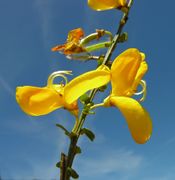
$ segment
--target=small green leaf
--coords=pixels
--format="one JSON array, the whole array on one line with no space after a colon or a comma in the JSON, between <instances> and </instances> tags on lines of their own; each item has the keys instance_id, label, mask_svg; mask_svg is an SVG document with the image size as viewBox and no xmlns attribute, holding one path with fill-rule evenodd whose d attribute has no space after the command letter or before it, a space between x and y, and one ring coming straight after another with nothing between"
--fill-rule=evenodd
<instances>
[{"instance_id":1,"label":"small green leaf","mask_svg":"<svg viewBox=\"0 0 175 180\"><path fill-rule=\"evenodd\" d=\"M57 168L61 168L61 162L58 162L57 164L56 162L56 166Z\"/></svg>"},{"instance_id":2,"label":"small green leaf","mask_svg":"<svg viewBox=\"0 0 175 180\"><path fill-rule=\"evenodd\" d=\"M95 134L90 130L86 128L82 128L84 129L81 129L81 133L82 135L85 134L92 142L95 138Z\"/></svg>"},{"instance_id":3,"label":"small green leaf","mask_svg":"<svg viewBox=\"0 0 175 180\"><path fill-rule=\"evenodd\" d=\"M129 33L125 32L123 34L122 33L118 39L118 42L121 43L122 43L128 40L128 34Z\"/></svg>"},{"instance_id":4,"label":"small green leaf","mask_svg":"<svg viewBox=\"0 0 175 180\"><path fill-rule=\"evenodd\" d=\"M70 137L70 133L65 127L60 124L56 124L56 126L63 130L66 135Z\"/></svg>"},{"instance_id":5,"label":"small green leaf","mask_svg":"<svg viewBox=\"0 0 175 180\"><path fill-rule=\"evenodd\" d=\"M78 179L79 177L79 176L75 170L69 167L68 166L67 170L70 176L74 178L74 179Z\"/></svg>"},{"instance_id":6,"label":"small green leaf","mask_svg":"<svg viewBox=\"0 0 175 180\"><path fill-rule=\"evenodd\" d=\"M76 151L75 149L76 153L76 154L80 154L82 152L80 147L78 146L76 146Z\"/></svg>"},{"instance_id":7,"label":"small green leaf","mask_svg":"<svg viewBox=\"0 0 175 180\"><path fill-rule=\"evenodd\" d=\"M98 68L101 64L102 65L104 59L104 55L101 55L97 61L98 65Z\"/></svg>"},{"instance_id":8,"label":"small green leaf","mask_svg":"<svg viewBox=\"0 0 175 180\"><path fill-rule=\"evenodd\" d=\"M88 114L93 115L96 113L93 111L89 111Z\"/></svg>"},{"instance_id":9,"label":"small green leaf","mask_svg":"<svg viewBox=\"0 0 175 180\"><path fill-rule=\"evenodd\" d=\"M80 97L80 100L83 105L84 104L88 104L89 102L89 97L86 93L84 94Z\"/></svg>"}]
</instances>

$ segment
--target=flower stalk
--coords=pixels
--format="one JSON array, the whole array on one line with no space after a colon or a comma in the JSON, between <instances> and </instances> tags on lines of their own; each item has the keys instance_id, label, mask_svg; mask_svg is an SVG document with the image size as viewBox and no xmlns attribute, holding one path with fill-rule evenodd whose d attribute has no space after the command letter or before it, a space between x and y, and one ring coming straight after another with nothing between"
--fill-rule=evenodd
<instances>
[{"instance_id":1,"label":"flower stalk","mask_svg":"<svg viewBox=\"0 0 175 180\"><path fill-rule=\"evenodd\" d=\"M69 147L68 154L64 159L65 163L65 165L60 167L60 180L70 180L71 174L67 169L72 167L73 162L75 157L77 153L76 154L77 143L79 138L81 134L81 130L83 126L87 116L89 113L91 109L96 108L95 104L93 107L93 100L95 96L98 91L98 88L96 88L91 91L89 95L89 101L85 104L78 120L77 120L70 137L70 143ZM117 32L113 38L110 44L106 54L102 62L102 64L107 65L112 55L112 54L116 47L119 42L119 39L121 35L123 29L126 23L127 23L129 12L133 2L133 0L131 0L128 2L128 6L126 10L126 7L124 12L123 10L123 15L121 19L118 27ZM101 105L102 104L98 105L101 106Z\"/></svg>"},{"instance_id":2,"label":"flower stalk","mask_svg":"<svg viewBox=\"0 0 175 180\"><path fill-rule=\"evenodd\" d=\"M147 73L148 67L145 54L137 48L129 48L121 53L112 62L111 59L112 55L118 44L126 41L128 36L127 32L123 32L123 29L128 20L130 9L133 3L133 0L88 0L88 4L93 10L100 11L112 9L118 9L123 13L118 25L116 33L114 37L110 32L103 29L99 30L87 36L83 35L85 34L82 28L77 28L68 32L67 40L64 44L58 45L52 48L52 51L62 52L67 58L82 61L86 61L91 60L96 61L97 68L86 72L74 78L69 83L66 75L71 75L71 71L57 71L52 73L48 78L47 84L41 87L33 86L20 86L16 88L16 101L24 112L29 115L36 116L45 115L60 108L63 108L71 113L75 119L74 126L70 132L62 124L56 124L70 140L69 148L67 153L61 153L60 161L56 165L60 170L60 180L70 180L70 178L77 179L79 176L76 171L72 168L74 160L77 154L81 153L81 148L77 145L80 136L85 135L93 142L95 135L91 130L84 127L84 124L88 115L96 113L93 110L99 107L116 107L121 112L125 119L132 137L135 142L139 144L144 144L150 139L152 132L152 121L150 116L146 109L142 106L140 102L144 101L146 96L146 81L143 80L143 76ZM111 90L107 97L100 103L94 104L94 98L98 92L103 92L107 89L109 82L111 85ZM91 54L92 51L96 51L103 48L107 49L106 53L98 56ZM54 83L55 78L59 78L61 78L60 83ZM79 107L78 99L83 105ZM92 43L94 40L99 42ZM91 92L87 94L88 90ZM106 40L106 36L109 38ZM132 96L138 96L136 98Z\"/></svg>"}]
</instances>

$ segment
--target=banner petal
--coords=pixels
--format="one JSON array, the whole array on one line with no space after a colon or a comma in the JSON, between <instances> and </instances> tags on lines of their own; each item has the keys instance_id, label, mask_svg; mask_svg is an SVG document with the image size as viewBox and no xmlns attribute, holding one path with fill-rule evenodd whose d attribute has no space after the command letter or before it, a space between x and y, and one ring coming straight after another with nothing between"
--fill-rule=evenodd
<instances>
[{"instance_id":1,"label":"banner petal","mask_svg":"<svg viewBox=\"0 0 175 180\"><path fill-rule=\"evenodd\" d=\"M101 67L96 70L90 71L81 75L77 77L71 81L65 86L64 93L65 102L69 104L73 103L76 100L82 95L86 92L92 89L100 87L106 84L110 81L110 70L105 66L106 67L102 66L105 68L101 68Z\"/></svg>"}]
</instances>

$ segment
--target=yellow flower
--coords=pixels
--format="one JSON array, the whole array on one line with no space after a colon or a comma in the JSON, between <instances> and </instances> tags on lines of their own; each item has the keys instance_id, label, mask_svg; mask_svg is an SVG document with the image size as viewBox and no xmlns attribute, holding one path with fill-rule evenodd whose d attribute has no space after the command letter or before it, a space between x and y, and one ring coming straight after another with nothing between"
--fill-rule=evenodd
<instances>
[{"instance_id":1,"label":"yellow flower","mask_svg":"<svg viewBox=\"0 0 175 180\"><path fill-rule=\"evenodd\" d=\"M88 4L90 7L91 8L98 11L113 9L117 8L119 9L127 5L127 4L126 0L88 0Z\"/></svg>"},{"instance_id":2,"label":"yellow flower","mask_svg":"<svg viewBox=\"0 0 175 180\"><path fill-rule=\"evenodd\" d=\"M139 102L130 96L141 94L146 92L146 83L142 79L148 68L147 64L145 60L145 55L138 50L133 48L132 48L125 51L116 58L111 67L111 71L106 65L102 65L97 69L83 74L75 78L68 83L66 77L62 74L71 74L67 71L62 71L56 72L50 75L48 79L47 87L39 87L25 86L17 88L16 97L17 101L24 112L28 114L37 116L47 114L57 109L62 107L70 111L76 116L78 115L77 99L86 92L94 88L97 88L106 84L111 81L112 89L111 93L104 101L103 106L114 106L118 108L121 112L125 118L129 129L133 138L136 142L141 144L146 142L150 138L152 131L152 122L150 117L147 111L143 108ZM53 79L58 76L62 76L66 81L65 85L61 84L53 84ZM137 88L140 84L143 88L142 92L137 93ZM141 100L145 99L143 97Z\"/></svg>"},{"instance_id":3,"label":"yellow flower","mask_svg":"<svg viewBox=\"0 0 175 180\"><path fill-rule=\"evenodd\" d=\"M77 103L75 102L69 105L64 101L64 84L53 84L54 79L59 76L63 77L66 82L64 83L67 83L67 78L62 74L70 74L70 72L68 71L59 71L51 74L48 79L47 86L43 87L26 86L18 87L17 86L16 93L16 99L22 110L26 113L30 115L36 116L43 115L47 114L59 108L64 107L71 111L76 110L77 108Z\"/></svg>"},{"instance_id":4,"label":"yellow flower","mask_svg":"<svg viewBox=\"0 0 175 180\"><path fill-rule=\"evenodd\" d=\"M66 55L70 55L76 53L86 52L86 50L80 45L80 41L84 36L84 31L80 28L76 28L78 29L71 30L68 34L67 40L65 44L61 45L58 45L52 48L52 51L58 51L62 52Z\"/></svg>"},{"instance_id":5,"label":"yellow flower","mask_svg":"<svg viewBox=\"0 0 175 180\"><path fill-rule=\"evenodd\" d=\"M79 95L91 89L99 87L103 84L103 85L111 81L112 89L111 94L103 101L105 102L96 106L97 107L102 105L105 106L114 106L118 108L121 112L125 118L132 136L136 142L141 144L146 142L150 138L152 131L152 124L151 119L147 111L143 108L139 102L130 96L136 95L143 94L143 98L140 99L141 102L145 97L146 89L146 83L142 79L148 68L147 64L145 60L145 55L138 50L133 48L132 48L125 51L116 58L113 63L110 72L106 65L100 66L97 70L91 71L94 72L90 75L87 73L81 76L81 82L79 78L74 79L73 82L67 85L67 90L65 90L65 98L66 102L71 103L80 96ZM137 92L137 86L141 85L143 89L141 92ZM100 74L104 74L100 78Z\"/></svg>"},{"instance_id":6,"label":"yellow flower","mask_svg":"<svg viewBox=\"0 0 175 180\"><path fill-rule=\"evenodd\" d=\"M104 102L106 106L116 106L121 112L125 118L127 122L130 131L133 138L136 142L141 144L146 142L150 138L152 131L152 122L150 117L147 111L143 108L139 102L132 98L130 97L135 94L136 94L137 88L140 83L143 84L142 82L142 78L146 72L148 68L148 67L145 60L145 55L138 50L133 48L132 48L125 51L116 58L112 65L111 70L111 77L112 91L110 96L106 98Z\"/></svg>"},{"instance_id":7,"label":"yellow flower","mask_svg":"<svg viewBox=\"0 0 175 180\"><path fill-rule=\"evenodd\" d=\"M16 93L16 99L19 105L24 112L30 115L37 116L44 115L49 113L59 108L64 108L68 110L74 114L77 117L78 113L77 99L87 91L91 89L96 88L102 86L110 81L110 77L109 76L110 72L108 68L105 68L103 71L100 67L98 71L98 69L93 71L88 72L79 76L68 83L66 77L62 74L70 74L70 72L68 71L60 71L52 73L49 77L48 80L47 86L43 87L26 86L18 87L17 86ZM64 84L53 84L54 79L59 76L60 76L64 78L66 82L64 86ZM94 77L96 77L94 79L99 82L94 83L90 79Z\"/></svg>"}]
</instances>

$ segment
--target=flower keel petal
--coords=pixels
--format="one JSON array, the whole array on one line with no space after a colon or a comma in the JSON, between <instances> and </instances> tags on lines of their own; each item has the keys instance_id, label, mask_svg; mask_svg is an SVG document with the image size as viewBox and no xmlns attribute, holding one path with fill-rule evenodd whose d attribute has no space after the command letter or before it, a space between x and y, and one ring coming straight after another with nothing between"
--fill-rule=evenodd
<instances>
[{"instance_id":1,"label":"flower keel petal","mask_svg":"<svg viewBox=\"0 0 175 180\"><path fill-rule=\"evenodd\" d=\"M129 129L133 138L137 143L142 144L148 141L151 135L152 131L152 122L150 117L147 111L135 100L131 98L127 97L118 97L114 96L116 97L111 97L110 100L111 105L116 106L121 112L125 118L127 122Z\"/></svg>"}]
</instances>

